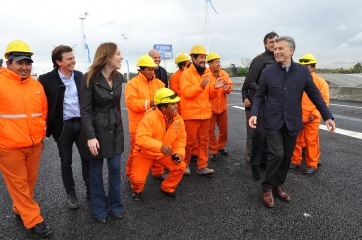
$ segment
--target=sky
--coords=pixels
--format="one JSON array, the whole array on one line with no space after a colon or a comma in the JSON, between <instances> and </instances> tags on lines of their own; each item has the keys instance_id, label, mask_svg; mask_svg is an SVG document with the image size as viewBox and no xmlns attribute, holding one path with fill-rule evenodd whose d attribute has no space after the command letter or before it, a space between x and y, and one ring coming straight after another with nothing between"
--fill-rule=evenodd
<instances>
[{"instance_id":1,"label":"sky","mask_svg":"<svg viewBox=\"0 0 362 240\"><path fill-rule=\"evenodd\" d=\"M240 0L211 0L218 14L214 12L210 4L203 0L105 0L101 1L67 0L58 1L40 0L19 0L3 5L0 10L0 50L3 54L8 43L17 39L27 42L34 53L33 73L42 74L52 70L51 53L54 47L61 44L73 47L77 62L76 69L86 71L87 54L83 47L80 15L88 14L83 21L83 27L92 60L97 47L104 42L115 42L119 47L124 58L120 72L127 72L126 58L128 58L130 72L137 72L136 63L138 58L152 49L154 44L171 44L174 57L180 52L189 53L192 46L199 44L206 46L209 42L209 51L217 52L221 57L222 66L225 67L233 63L238 66L242 66L242 59L252 59L258 54L264 51L263 38L269 31L275 31L280 36L290 36L296 41L296 49L293 60L297 60L306 53L312 53L317 58L317 68L350 68L362 60L362 3L357 0L311 0L293 1L281 0L277 1L263 0L246 1ZM170 72L174 72L176 68L173 58L160 63ZM208 42L206 36L206 22L208 22ZM208 10L208 18L206 18L206 5ZM126 36L126 41L122 35Z\"/></svg>"}]
</instances>

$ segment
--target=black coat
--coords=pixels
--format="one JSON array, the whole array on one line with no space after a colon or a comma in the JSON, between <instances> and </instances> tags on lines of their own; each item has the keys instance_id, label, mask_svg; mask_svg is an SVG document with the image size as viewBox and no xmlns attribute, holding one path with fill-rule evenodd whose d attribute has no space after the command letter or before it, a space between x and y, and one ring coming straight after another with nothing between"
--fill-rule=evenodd
<instances>
[{"instance_id":1,"label":"black coat","mask_svg":"<svg viewBox=\"0 0 362 240\"><path fill-rule=\"evenodd\" d=\"M255 96L251 111L251 116L257 116L260 108L264 105L263 120L263 127L265 132L269 134L274 134L280 130L284 124L287 128L290 135L297 135L303 126L302 117L302 108L301 103L303 92L305 91L310 99L321 114L324 120L333 119L333 117L321 95L319 90L314 83L311 75L307 67L296 63L292 61L288 72L287 70L278 63L264 69L262 73L260 84Z\"/></svg>"},{"instance_id":2,"label":"black coat","mask_svg":"<svg viewBox=\"0 0 362 240\"><path fill-rule=\"evenodd\" d=\"M159 66L159 67L155 69L155 74L156 78L160 80L164 83L166 88L168 88L168 78L166 70L161 66Z\"/></svg>"},{"instance_id":3,"label":"black coat","mask_svg":"<svg viewBox=\"0 0 362 240\"><path fill-rule=\"evenodd\" d=\"M81 141L82 143L81 152L83 156L91 158L107 158L114 157L115 154L121 154L124 149L124 136L120 106L122 91L123 76L118 73L113 83L113 88L111 88L101 72L96 77L90 80L89 87L86 86L86 80L87 74L84 75L81 88L81 110L82 126ZM91 154L87 145L87 140L91 139L96 138L99 142L100 148L98 151L98 156L94 156Z\"/></svg>"},{"instance_id":4,"label":"black coat","mask_svg":"<svg viewBox=\"0 0 362 240\"><path fill-rule=\"evenodd\" d=\"M43 85L47 98L48 104L47 127L46 136L50 137L52 134L55 141L59 141L62 135L64 126L63 113L63 107L65 90L66 88L59 76L58 69L56 68L49 72L39 76L39 82ZM73 70L74 78L78 92L78 97L80 100L80 89L83 73L79 71Z\"/></svg>"}]
</instances>

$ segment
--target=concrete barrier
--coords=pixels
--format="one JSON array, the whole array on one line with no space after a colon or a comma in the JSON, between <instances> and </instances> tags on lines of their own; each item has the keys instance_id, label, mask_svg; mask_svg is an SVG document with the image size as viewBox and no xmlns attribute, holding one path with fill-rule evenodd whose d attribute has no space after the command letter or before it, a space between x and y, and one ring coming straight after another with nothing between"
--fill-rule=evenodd
<instances>
[{"instance_id":1,"label":"concrete barrier","mask_svg":"<svg viewBox=\"0 0 362 240\"><path fill-rule=\"evenodd\" d=\"M362 102L362 88L350 87L330 87L330 99L339 100L349 101L353 101ZM241 91L243 84L244 83L233 83L233 89L236 91Z\"/></svg>"}]
</instances>

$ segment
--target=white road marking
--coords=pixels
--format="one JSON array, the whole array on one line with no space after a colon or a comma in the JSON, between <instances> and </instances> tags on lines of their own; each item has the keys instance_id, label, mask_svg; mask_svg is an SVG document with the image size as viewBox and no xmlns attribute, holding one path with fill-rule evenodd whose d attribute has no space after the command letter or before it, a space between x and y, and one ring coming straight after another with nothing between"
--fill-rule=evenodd
<instances>
[{"instance_id":1,"label":"white road marking","mask_svg":"<svg viewBox=\"0 0 362 240\"><path fill-rule=\"evenodd\" d=\"M335 133L336 133L347 136L359 139L362 139L362 134L361 132L357 132L343 129L337 127L335 131ZM326 125L322 124L320 124L319 129L323 130L328 131ZM238 109L245 110L245 108L238 106L231 106Z\"/></svg>"}]
</instances>

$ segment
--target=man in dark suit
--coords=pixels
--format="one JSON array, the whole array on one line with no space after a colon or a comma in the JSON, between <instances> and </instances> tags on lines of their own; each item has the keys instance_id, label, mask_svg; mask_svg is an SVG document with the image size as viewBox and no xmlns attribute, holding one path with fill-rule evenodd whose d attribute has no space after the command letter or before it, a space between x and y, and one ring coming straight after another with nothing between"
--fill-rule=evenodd
<instances>
[{"instance_id":1,"label":"man in dark suit","mask_svg":"<svg viewBox=\"0 0 362 240\"><path fill-rule=\"evenodd\" d=\"M160 54L157 50L153 49L152 48L149 52L149 56L151 56L152 57L154 61L158 66L159 67L155 68L155 74L156 78L160 80L164 83L166 88L168 88L168 78L166 70L161 66L160 65L161 59Z\"/></svg>"},{"instance_id":2,"label":"man in dark suit","mask_svg":"<svg viewBox=\"0 0 362 240\"><path fill-rule=\"evenodd\" d=\"M61 163L61 169L63 184L68 195L67 204L69 208L79 208L79 203L76 194L72 168L72 154L73 144L75 143L79 152L80 144L79 136L81 129L80 106L80 89L83 73L74 70L75 60L72 47L61 45L52 50L52 60L54 69L50 72L39 76L39 82L43 85L48 101L47 135L48 138L52 135L57 144ZM87 198L89 198L89 168L88 161L81 156L83 180L85 182Z\"/></svg>"},{"instance_id":3,"label":"man in dark suit","mask_svg":"<svg viewBox=\"0 0 362 240\"><path fill-rule=\"evenodd\" d=\"M295 43L293 39L289 37L280 37L275 40L274 55L277 63L263 70L259 86L253 102L249 124L252 128L256 128L258 112L260 108L264 106L263 119L262 125L265 132L269 150L269 155L266 170L265 179L262 183L264 205L268 207L274 207L273 193L281 200L289 202L292 198L280 188L285 182L289 168L297 137L303 125L302 118L301 100L304 90L310 99L320 112L328 129L332 134L335 130L335 125L333 117L314 82L308 68L296 63L292 60L292 56L295 50Z\"/></svg>"}]
</instances>

